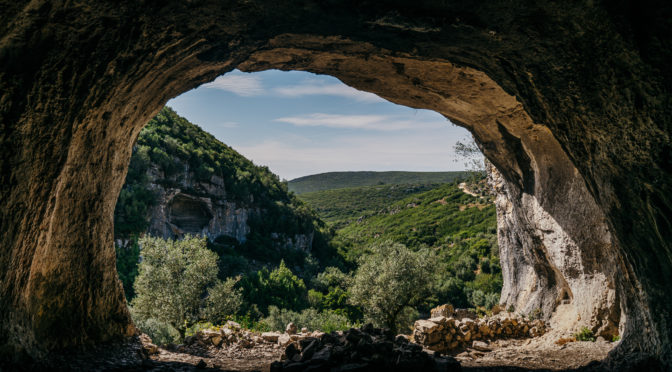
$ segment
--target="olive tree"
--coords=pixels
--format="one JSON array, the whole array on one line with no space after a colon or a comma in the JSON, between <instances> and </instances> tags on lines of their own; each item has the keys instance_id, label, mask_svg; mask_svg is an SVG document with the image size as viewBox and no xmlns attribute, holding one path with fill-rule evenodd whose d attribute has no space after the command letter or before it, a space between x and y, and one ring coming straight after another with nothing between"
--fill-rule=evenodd
<instances>
[{"instance_id":1,"label":"olive tree","mask_svg":"<svg viewBox=\"0 0 672 372\"><path fill-rule=\"evenodd\" d=\"M136 297L132 302L134 313L141 320L154 319L171 325L184 337L186 329L193 324L210 316L216 321L221 318L223 312L235 313L240 305L241 299L240 291L233 288L238 279L232 279L222 282L217 279L218 270L216 254L207 248L205 238L187 237L182 240L167 240L151 237L143 237L139 242L141 249L141 260L134 286Z\"/></svg>"},{"instance_id":2,"label":"olive tree","mask_svg":"<svg viewBox=\"0 0 672 372\"><path fill-rule=\"evenodd\" d=\"M427 247L414 252L403 245L387 241L371 246L371 253L361 257L350 288L350 301L363 309L367 320L378 326L384 326L396 332L407 323L407 315L414 313L413 306L418 305L430 295L434 284L435 259Z\"/></svg>"}]
</instances>

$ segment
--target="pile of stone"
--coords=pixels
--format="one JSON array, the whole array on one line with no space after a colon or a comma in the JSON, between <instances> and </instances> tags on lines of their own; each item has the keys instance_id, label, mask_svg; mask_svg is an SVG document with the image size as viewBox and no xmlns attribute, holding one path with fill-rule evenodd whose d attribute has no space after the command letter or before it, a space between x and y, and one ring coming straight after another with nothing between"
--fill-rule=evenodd
<instances>
[{"instance_id":1,"label":"pile of stone","mask_svg":"<svg viewBox=\"0 0 672 372\"><path fill-rule=\"evenodd\" d=\"M323 333L315 337L308 337L295 341L290 342L287 346L281 361L274 362L271 366L271 372L282 371L368 371L372 370L387 371L460 371L460 365L456 360L450 357L443 357L438 354L431 355L423 351L422 346L412 343L403 335L396 336L388 330L377 329L369 324L359 329L353 328L341 332Z\"/></svg>"},{"instance_id":2,"label":"pile of stone","mask_svg":"<svg viewBox=\"0 0 672 372\"><path fill-rule=\"evenodd\" d=\"M538 319L533 320L518 316L512 313L502 312L487 318L479 318L466 311L455 310L449 305L442 305L441 307L433 309L431 313L432 318L425 320L419 320L414 323L413 341L433 351L444 352L469 347L486 348L484 341L491 341L497 339L538 337L546 333L546 323Z\"/></svg>"},{"instance_id":3,"label":"pile of stone","mask_svg":"<svg viewBox=\"0 0 672 372\"><path fill-rule=\"evenodd\" d=\"M242 348L252 348L259 345L276 345L279 347L284 347L293 342L297 342L307 338L319 337L325 333L319 331L311 332L306 328L302 328L300 333L294 323L288 323L285 333L277 332L266 332L260 333L247 330L241 328L240 324L233 321L228 321L225 325L212 329L208 329L202 330L191 336L185 338L185 345L189 346L194 345L202 347L212 347L223 348L227 347Z\"/></svg>"}]
</instances>

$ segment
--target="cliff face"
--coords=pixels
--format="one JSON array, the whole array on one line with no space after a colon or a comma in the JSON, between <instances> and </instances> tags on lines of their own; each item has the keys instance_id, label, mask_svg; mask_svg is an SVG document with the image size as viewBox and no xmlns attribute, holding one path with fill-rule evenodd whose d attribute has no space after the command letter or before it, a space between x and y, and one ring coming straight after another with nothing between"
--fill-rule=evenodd
<instances>
[{"instance_id":1,"label":"cliff face","mask_svg":"<svg viewBox=\"0 0 672 372\"><path fill-rule=\"evenodd\" d=\"M268 169L256 166L239 154L168 108L164 108L141 132L135 146L129 167L132 171L128 175L115 209L116 229L115 238L119 246L125 246L132 237L146 233L166 239L179 239L188 234L207 237L211 241L233 239L239 244L245 243L252 232L262 236L270 245L259 249L299 249L305 252L311 252L314 233L314 223L320 224L314 216L300 213L301 202L289 195L284 185ZM287 206L281 216L298 222L290 229L268 222L277 217L278 212L273 210L277 202Z\"/></svg>"},{"instance_id":2,"label":"cliff face","mask_svg":"<svg viewBox=\"0 0 672 372\"><path fill-rule=\"evenodd\" d=\"M583 318L597 316L597 329L616 327L611 319L622 318L623 340L611 355L615 362L647 356L672 366L672 220L672 141L671 4L667 2L598 2L450 1L382 2L267 1L223 3L219 1L113 2L5 1L0 1L0 155L0 232L0 349L5 360L23 354L40 358L59 348L101 342L128 335L132 329L114 267L112 215L136 138L142 127L169 99L231 70L297 69L332 75L350 85L407 106L435 110L471 131L503 178L502 188L509 202L502 200L502 237L512 252L505 289L506 300L522 308L552 309L556 301Z\"/></svg>"}]
</instances>

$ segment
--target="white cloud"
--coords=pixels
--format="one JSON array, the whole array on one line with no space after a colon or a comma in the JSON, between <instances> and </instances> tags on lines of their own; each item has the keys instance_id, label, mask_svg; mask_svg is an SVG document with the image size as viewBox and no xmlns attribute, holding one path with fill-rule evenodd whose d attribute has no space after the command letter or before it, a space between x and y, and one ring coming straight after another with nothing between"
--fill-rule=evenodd
<instances>
[{"instance_id":1,"label":"white cloud","mask_svg":"<svg viewBox=\"0 0 672 372\"><path fill-rule=\"evenodd\" d=\"M206 88L217 89L231 92L240 96L246 97L263 95L265 91L260 78L258 76L246 75L231 75L227 74L216 78L213 82L205 84L201 87Z\"/></svg>"},{"instance_id":2,"label":"white cloud","mask_svg":"<svg viewBox=\"0 0 672 372\"><path fill-rule=\"evenodd\" d=\"M288 123L300 127L325 127L349 129L364 129L380 131L393 131L422 128L425 129L446 126L449 122L427 121L416 121L401 117L397 117L388 115L343 115L319 113L313 113L302 115L278 118L273 121Z\"/></svg>"},{"instance_id":3,"label":"white cloud","mask_svg":"<svg viewBox=\"0 0 672 372\"><path fill-rule=\"evenodd\" d=\"M308 80L301 84L297 85L287 86L275 88L274 91L278 95L286 97L299 97L313 95L325 95L342 97L362 102L372 102L370 103L386 102L385 100L372 93L361 91L343 84L323 84L316 81Z\"/></svg>"}]
</instances>

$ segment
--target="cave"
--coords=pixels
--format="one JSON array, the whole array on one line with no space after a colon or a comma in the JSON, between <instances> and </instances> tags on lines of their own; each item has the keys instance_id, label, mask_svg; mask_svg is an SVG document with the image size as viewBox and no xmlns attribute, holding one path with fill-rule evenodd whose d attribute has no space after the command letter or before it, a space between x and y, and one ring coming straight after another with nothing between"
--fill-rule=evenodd
<instances>
[{"instance_id":1,"label":"cave","mask_svg":"<svg viewBox=\"0 0 672 372\"><path fill-rule=\"evenodd\" d=\"M373 93L399 105L434 110L471 131L486 157L496 167L498 221L504 279L503 300L519 309L540 309L550 315L568 292L576 316L596 316L598 333L622 327L622 340L604 363L613 367L639 360L672 368L672 187L672 92L671 3L659 1L593 1L566 3L507 1L474 2L461 0L400 2L303 1L154 1L90 2L0 0L0 110L1 134L0 242L0 360L45 360L59 351L127 338L135 333L114 266L113 210L127 170L133 144L144 124L170 99L236 68L248 72L270 69L299 70L334 76L352 87Z\"/></svg>"},{"instance_id":2,"label":"cave","mask_svg":"<svg viewBox=\"0 0 672 372\"><path fill-rule=\"evenodd\" d=\"M204 227L207 226L213 217L212 213L205 202L196 197L180 193L173 197L168 206L169 223L177 227L182 234L188 234L195 235L201 233Z\"/></svg>"}]
</instances>

